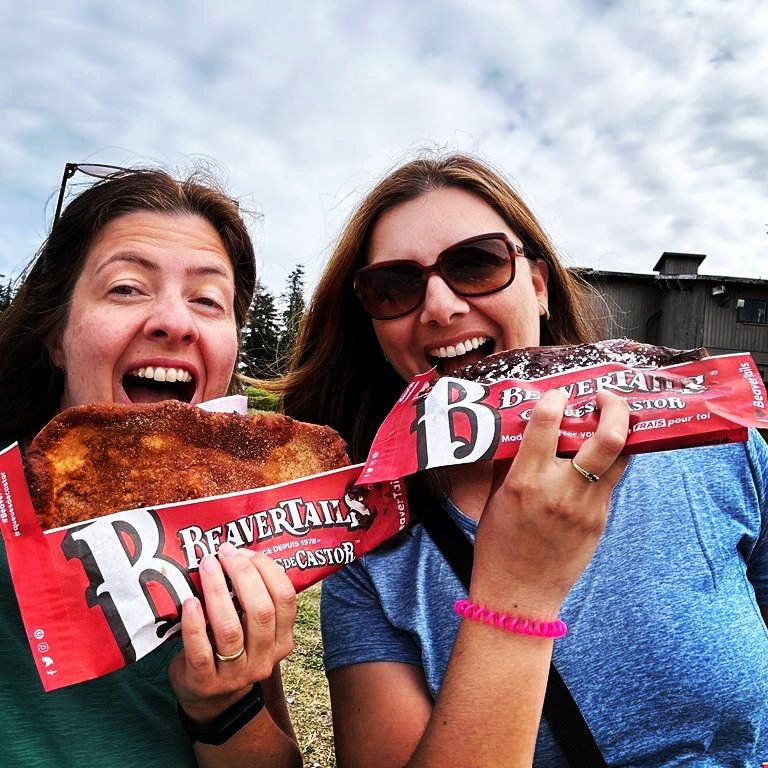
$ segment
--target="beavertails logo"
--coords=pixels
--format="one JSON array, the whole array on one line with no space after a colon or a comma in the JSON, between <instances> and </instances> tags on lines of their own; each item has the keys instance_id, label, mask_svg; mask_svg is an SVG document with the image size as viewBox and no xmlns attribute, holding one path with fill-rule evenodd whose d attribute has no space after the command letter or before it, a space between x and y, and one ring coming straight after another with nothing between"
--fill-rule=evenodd
<instances>
[{"instance_id":1,"label":"beavertails logo","mask_svg":"<svg viewBox=\"0 0 768 768\"><path fill-rule=\"evenodd\" d=\"M620 370L596 377L571 383L560 387L572 399L596 394L604 390L613 391L626 395L667 393L696 394L706 392L705 379L703 374L690 377L678 377L674 378L650 371ZM528 393L520 386L502 390L498 407L503 408L516 406L525 399L538 399L539 392Z\"/></svg>"},{"instance_id":2,"label":"beavertails logo","mask_svg":"<svg viewBox=\"0 0 768 768\"><path fill-rule=\"evenodd\" d=\"M342 498L322 499L289 498L268 509L254 511L208 529L193 525L175 530L163 524L155 509L137 510L94 520L69 530L61 544L65 557L81 561L89 582L85 597L88 605L101 608L127 663L140 658L160 644L167 635L178 630L182 602L197 593L190 573L197 570L203 557L215 554L224 542L257 549L271 555L285 568L321 568L328 572L355 559L355 545L337 534L369 528L378 514L370 488L349 483Z\"/></svg>"},{"instance_id":3,"label":"beavertails logo","mask_svg":"<svg viewBox=\"0 0 768 768\"><path fill-rule=\"evenodd\" d=\"M520 386L505 386L503 382L488 385L463 379L440 377L426 386L415 399L416 417L411 429L416 435L418 469L487 460L493 458L501 438L504 411L513 411L520 422L527 422L536 401L540 399L541 392ZM670 377L654 371L620 370L594 377L570 382L560 387L575 402L564 411L566 417L581 418L597 410L594 395L603 390L614 391L627 398L632 411L679 410L686 408L685 395L698 395L707 391L704 374L687 377ZM519 439L521 432L505 438Z\"/></svg>"},{"instance_id":4,"label":"beavertails logo","mask_svg":"<svg viewBox=\"0 0 768 768\"><path fill-rule=\"evenodd\" d=\"M309 533L331 528L343 528L350 531L369 528L375 518L376 512L368 508L365 502L369 494L365 486L354 487L351 483L347 488L343 499L328 499L312 501L300 498L293 498L282 501L275 507L247 515L209 529L193 526L179 530L178 535L186 560L187 569L196 569L201 559L207 554L215 554L222 542L228 542L237 547L250 547L257 543L262 550L267 542L278 537L305 538Z\"/></svg>"}]
</instances>

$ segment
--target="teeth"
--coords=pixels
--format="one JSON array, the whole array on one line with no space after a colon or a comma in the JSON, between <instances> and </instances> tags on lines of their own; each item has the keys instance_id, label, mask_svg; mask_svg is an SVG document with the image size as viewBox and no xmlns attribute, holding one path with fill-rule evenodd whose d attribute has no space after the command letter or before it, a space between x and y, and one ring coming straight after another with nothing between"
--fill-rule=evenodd
<instances>
[{"instance_id":1,"label":"teeth","mask_svg":"<svg viewBox=\"0 0 768 768\"><path fill-rule=\"evenodd\" d=\"M147 366L130 371L128 375L149 379L159 382L188 382L192 380L192 376L188 371L178 368L170 368Z\"/></svg>"},{"instance_id":2,"label":"teeth","mask_svg":"<svg viewBox=\"0 0 768 768\"><path fill-rule=\"evenodd\" d=\"M429 356L440 358L451 358L463 355L477 348L488 341L488 337L472 337L456 344L437 348L429 351Z\"/></svg>"}]
</instances>

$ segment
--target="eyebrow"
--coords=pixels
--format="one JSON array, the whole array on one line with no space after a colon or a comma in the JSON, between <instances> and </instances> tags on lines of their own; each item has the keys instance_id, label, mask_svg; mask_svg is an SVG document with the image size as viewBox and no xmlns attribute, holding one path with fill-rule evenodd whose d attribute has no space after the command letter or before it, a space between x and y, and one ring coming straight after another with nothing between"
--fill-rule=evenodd
<instances>
[{"instance_id":1,"label":"eyebrow","mask_svg":"<svg viewBox=\"0 0 768 768\"><path fill-rule=\"evenodd\" d=\"M97 275L110 265L119 262L125 262L134 264L148 271L153 272L159 271L160 267L158 263L134 252L128 251L113 254L96 268L95 272ZM230 276L225 269L217 265L204 265L200 266L188 267L185 272L189 275L214 275L220 276L228 280Z\"/></svg>"}]
</instances>

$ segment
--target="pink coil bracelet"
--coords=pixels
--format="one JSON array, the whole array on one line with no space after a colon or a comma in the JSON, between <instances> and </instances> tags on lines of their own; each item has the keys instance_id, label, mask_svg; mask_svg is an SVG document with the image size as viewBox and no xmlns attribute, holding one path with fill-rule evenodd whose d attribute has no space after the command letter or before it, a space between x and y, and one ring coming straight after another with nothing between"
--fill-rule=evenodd
<instances>
[{"instance_id":1,"label":"pink coil bracelet","mask_svg":"<svg viewBox=\"0 0 768 768\"><path fill-rule=\"evenodd\" d=\"M530 619L515 615L503 614L482 607L466 599L459 599L454 604L454 611L463 618L488 625L504 631L544 638L561 638L567 633L567 625L562 620L544 621Z\"/></svg>"}]
</instances>

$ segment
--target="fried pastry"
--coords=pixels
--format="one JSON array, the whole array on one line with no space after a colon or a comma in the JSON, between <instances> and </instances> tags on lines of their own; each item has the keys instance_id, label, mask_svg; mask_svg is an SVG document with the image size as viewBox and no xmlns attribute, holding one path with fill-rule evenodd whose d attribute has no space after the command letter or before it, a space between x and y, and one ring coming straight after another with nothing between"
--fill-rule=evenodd
<instances>
[{"instance_id":1,"label":"fried pastry","mask_svg":"<svg viewBox=\"0 0 768 768\"><path fill-rule=\"evenodd\" d=\"M35 437L26 454L25 471L32 499L43 529L59 527L113 512L215 495L280 483L348 465L345 442L331 428L302 422L269 411L247 416L231 413L211 413L177 400L151 404L120 405L110 404L78 406L61 412Z\"/></svg>"}]
</instances>

